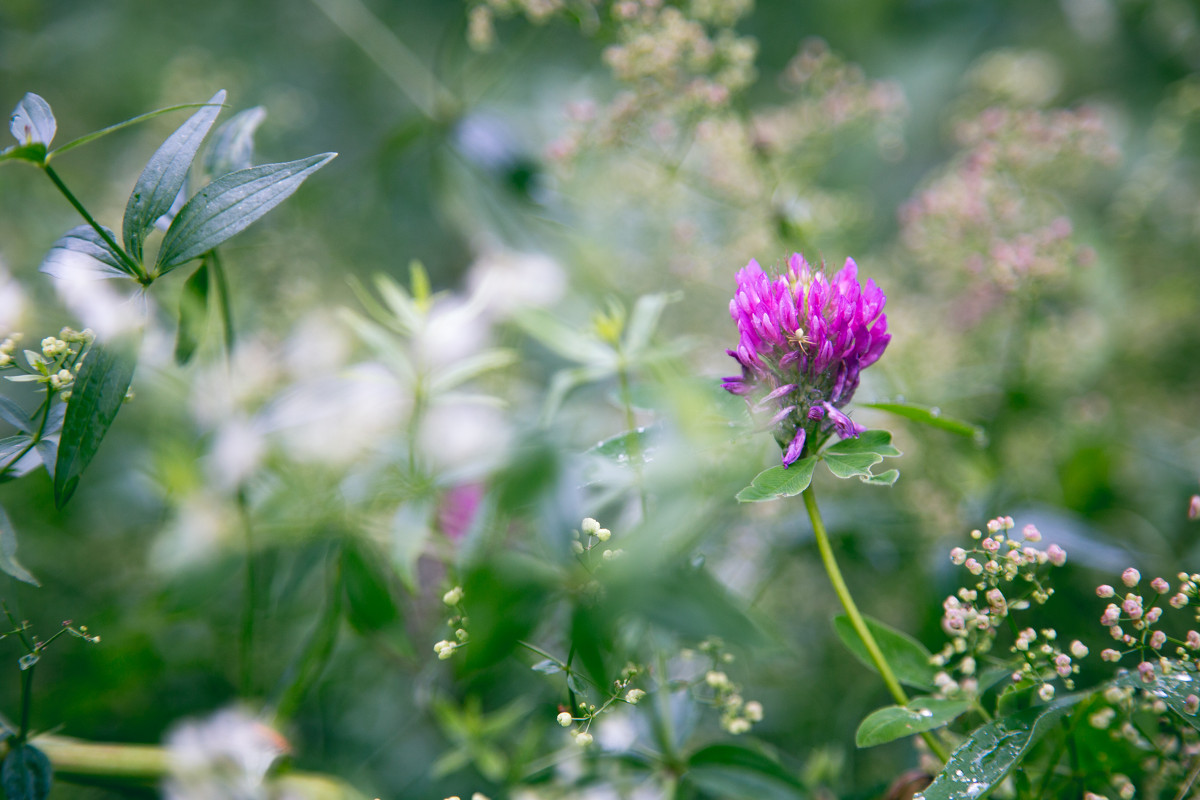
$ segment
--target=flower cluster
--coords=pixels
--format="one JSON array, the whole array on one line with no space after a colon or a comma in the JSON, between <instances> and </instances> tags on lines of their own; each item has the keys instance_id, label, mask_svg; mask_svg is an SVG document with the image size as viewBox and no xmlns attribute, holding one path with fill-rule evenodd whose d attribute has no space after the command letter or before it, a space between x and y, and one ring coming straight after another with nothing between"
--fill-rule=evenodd
<instances>
[{"instance_id":1,"label":"flower cluster","mask_svg":"<svg viewBox=\"0 0 1200 800\"><path fill-rule=\"evenodd\" d=\"M698 700L715 708L720 714L722 729L733 735L740 735L748 732L754 724L763 719L763 705L755 700L746 701L742 693L742 687L733 681L725 670L735 660L734 655L726 650L724 642L718 637L710 637L700 643L697 649L709 659L708 668L697 678L691 681L693 691ZM694 655L692 650L684 650L682 656L687 657Z\"/></svg>"},{"instance_id":2,"label":"flower cluster","mask_svg":"<svg viewBox=\"0 0 1200 800\"><path fill-rule=\"evenodd\" d=\"M1067 553L1055 543L1041 548L1042 535L1034 525L1025 525L1020 539L1010 535L1015 525L1011 517L998 517L988 522L986 535L980 530L971 531L971 536L977 543L969 549L954 547L949 554L951 562L962 567L972 576L974 586L962 588L943 602L942 628L952 641L933 658L936 666L947 667L958 657L953 669L961 675L957 680L947 671L940 672L934 680L941 695L975 694L978 689L977 658L992 651L1001 624L1015 612L1045 603L1054 592L1044 579L1043 569L1046 565L1061 566L1066 562ZM1009 651L1017 660L1010 676L1015 684L1037 684L1039 695L1045 700L1052 698L1055 690L1052 681L1059 678L1067 688L1073 688L1072 676L1079 670L1076 661L1088 655L1088 649L1080 640L1073 641L1064 649L1059 643L1056 629L1026 627L1018 631Z\"/></svg>"},{"instance_id":3,"label":"flower cluster","mask_svg":"<svg viewBox=\"0 0 1200 800\"><path fill-rule=\"evenodd\" d=\"M646 694L644 690L631 687L636 679L645 672L645 668L631 662L622 669L620 677L614 680L611 688L599 706L579 699L575 715L566 705L560 705L556 719L557 723L564 728L571 728L570 733L575 743L583 748L592 744L593 738L590 729L593 722L616 703L623 703L636 706Z\"/></svg>"},{"instance_id":4,"label":"flower cluster","mask_svg":"<svg viewBox=\"0 0 1200 800\"><path fill-rule=\"evenodd\" d=\"M1087 176L1095 167L1112 165L1118 152L1096 113L1088 110L1054 112L990 108L959 126L958 139L964 150L959 161L903 206L900 213L904 242L919 262L955 273L965 269L968 275L1002 291L1012 291L1028 279L1058 275L1071 263L1086 265L1093 257L1090 249L1073 241L1073 227L1052 190Z\"/></svg>"},{"instance_id":5,"label":"flower cluster","mask_svg":"<svg viewBox=\"0 0 1200 800\"><path fill-rule=\"evenodd\" d=\"M444 604L452 608L456 612L446 622L454 631L454 640L441 640L434 645L434 649L439 659L444 660L452 657L457 649L466 645L469 639L469 634L467 629L468 621L462 604L464 595L462 587L456 585L445 593L442 599Z\"/></svg>"},{"instance_id":6,"label":"flower cluster","mask_svg":"<svg viewBox=\"0 0 1200 800\"><path fill-rule=\"evenodd\" d=\"M887 298L871 279L860 285L855 262L851 259L829 279L822 269L814 270L799 253L791 256L786 274L771 279L753 259L737 275L737 288L729 310L739 330L738 348L726 351L742 366L742 375L724 378L724 389L746 397L753 410L770 414L771 425L784 452L782 459L785 468L800 458L807 448L814 452L834 430L842 438L855 437L865 429L840 410L852 397L859 384L861 371L879 359L891 338L883 308Z\"/></svg>"},{"instance_id":7,"label":"flower cluster","mask_svg":"<svg viewBox=\"0 0 1200 800\"><path fill-rule=\"evenodd\" d=\"M24 350L24 365L14 357L15 350L22 337L21 333L14 333L0 341L0 369L14 369L21 374L6 376L7 380L15 382L35 382L47 385L53 392L61 392L63 399L69 399L71 386L83 358L83 353L95 338L92 330L76 331L70 328L63 328L57 336L45 337L40 344L40 351Z\"/></svg>"},{"instance_id":8,"label":"flower cluster","mask_svg":"<svg viewBox=\"0 0 1200 800\"><path fill-rule=\"evenodd\" d=\"M583 519L580 530L572 531L571 551L580 556L591 553L595 549L600 549L602 560L607 561L624 556L624 550L619 548L613 549L602 546L608 543L612 535L610 530L601 526L597 520L589 517Z\"/></svg>"},{"instance_id":9,"label":"flower cluster","mask_svg":"<svg viewBox=\"0 0 1200 800\"><path fill-rule=\"evenodd\" d=\"M1136 568L1131 567L1122 572L1120 589L1104 583L1096 588L1097 597L1111 600L1100 617L1100 621L1121 649L1105 648L1100 655L1103 660L1116 663L1129 653L1137 653L1140 659L1136 669L1145 684L1156 681L1156 664L1163 673L1170 673L1177 667L1190 661L1200 670L1200 631L1190 628L1182 638L1171 636L1158 625L1167 606L1179 611L1191 606L1195 622L1200 623L1200 574L1179 573L1177 577L1180 583L1174 592L1168 580L1158 576L1148 582L1148 592L1138 587L1142 585L1142 576ZM1200 698L1192 694L1187 701L1194 708L1200 707ZM1170 651L1179 659L1177 663L1167 656Z\"/></svg>"}]
</instances>

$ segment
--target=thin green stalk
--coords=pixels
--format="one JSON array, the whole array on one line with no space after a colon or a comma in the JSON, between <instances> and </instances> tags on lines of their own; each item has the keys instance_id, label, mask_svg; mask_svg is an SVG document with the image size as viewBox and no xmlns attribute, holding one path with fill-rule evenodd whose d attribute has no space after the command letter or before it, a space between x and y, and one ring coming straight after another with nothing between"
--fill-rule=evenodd
<instances>
[{"instance_id":1,"label":"thin green stalk","mask_svg":"<svg viewBox=\"0 0 1200 800\"><path fill-rule=\"evenodd\" d=\"M17 739L17 743L24 743L28 736L31 711L32 681L35 665L32 664L22 672L22 691L20 724Z\"/></svg>"},{"instance_id":2,"label":"thin green stalk","mask_svg":"<svg viewBox=\"0 0 1200 800\"><path fill-rule=\"evenodd\" d=\"M144 285L148 285L151 280L141 265L124 251L104 228L89 213L48 164L43 164L42 168L50 179L75 209L131 270L134 277Z\"/></svg>"},{"instance_id":3,"label":"thin green stalk","mask_svg":"<svg viewBox=\"0 0 1200 800\"><path fill-rule=\"evenodd\" d=\"M228 359L232 359L236 342L235 329L232 316L231 301L227 277L216 249L207 252L204 257L211 269L219 296L220 309L223 327L226 354Z\"/></svg>"},{"instance_id":4,"label":"thin green stalk","mask_svg":"<svg viewBox=\"0 0 1200 800\"><path fill-rule=\"evenodd\" d=\"M237 506L244 534L245 560L245 579L243 613L240 645L240 683L243 696L250 697L253 681L253 656L255 615L258 604L258 589L255 565L253 533L246 494L244 487L239 487L237 494Z\"/></svg>"},{"instance_id":5,"label":"thin green stalk","mask_svg":"<svg viewBox=\"0 0 1200 800\"><path fill-rule=\"evenodd\" d=\"M642 454L638 436L627 369L622 354L622 362L618 370L618 374L621 397L624 408L626 425L631 437L628 455L633 466L639 494L640 509L642 520L646 520L648 503L645 489L641 459Z\"/></svg>"},{"instance_id":6,"label":"thin green stalk","mask_svg":"<svg viewBox=\"0 0 1200 800\"><path fill-rule=\"evenodd\" d=\"M812 524L821 559L835 591L854 629L864 644L870 658L896 702L902 706L908 704L908 698L861 615L843 578L834 556L824 524L817 505L813 488L809 486L803 493L804 503ZM948 760L948 754L937 739L925 731L922 736L932 752L944 763Z\"/></svg>"},{"instance_id":7,"label":"thin green stalk","mask_svg":"<svg viewBox=\"0 0 1200 800\"><path fill-rule=\"evenodd\" d=\"M31 432L31 438L29 443L12 457L4 464L0 466L0 475L15 465L41 441L48 418L50 408L55 391L47 385L48 396L44 402L39 423L36 431Z\"/></svg>"}]
</instances>

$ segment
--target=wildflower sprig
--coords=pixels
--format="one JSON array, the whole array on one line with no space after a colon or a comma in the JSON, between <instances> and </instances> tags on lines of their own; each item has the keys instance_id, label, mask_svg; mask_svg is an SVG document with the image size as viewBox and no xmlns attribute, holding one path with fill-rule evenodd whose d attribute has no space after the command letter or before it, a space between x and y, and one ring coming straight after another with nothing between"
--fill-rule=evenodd
<instances>
[{"instance_id":1,"label":"wildflower sprig","mask_svg":"<svg viewBox=\"0 0 1200 800\"><path fill-rule=\"evenodd\" d=\"M57 336L48 336L41 340L40 351L23 350L24 362L14 356L16 345L22 338L21 333L14 333L0 342L0 371L12 371L18 373L4 377L11 382L36 382L44 385L51 394L58 392L64 401L70 398L70 388L81 364L86 350L95 339L95 334L89 328L79 332L65 326Z\"/></svg>"},{"instance_id":2,"label":"wildflower sprig","mask_svg":"<svg viewBox=\"0 0 1200 800\"><path fill-rule=\"evenodd\" d=\"M1170 674L1171 670L1188 664L1200 670L1200 631L1189 629L1183 638L1171 635L1159 625L1167 607L1180 614L1187 608L1194 623L1200 628L1200 574L1178 573L1179 584L1174 592L1169 582L1164 577L1156 577L1146 583L1150 591L1141 594L1142 576L1136 568L1129 567L1122 574L1120 583L1125 592L1123 597L1119 597L1120 590L1108 584L1098 586L1096 592L1099 598L1119 600L1108 604L1099 620L1120 649L1106 647L1101 653L1101 659L1117 664L1125 655L1136 654L1139 659L1136 671L1145 683L1154 683L1157 671ZM1192 707L1200 707L1200 698L1193 702L1188 698Z\"/></svg>"},{"instance_id":3,"label":"wildflower sprig","mask_svg":"<svg viewBox=\"0 0 1200 800\"><path fill-rule=\"evenodd\" d=\"M1015 525L1011 517L998 517L988 522L985 533L977 529L970 532L974 543L970 548L954 547L949 554L953 564L963 567L974 580L970 587L964 587L943 601L942 628L952 641L933 658L936 666L949 668L934 679L940 696L977 697L980 687L977 673L983 665L1008 669L1015 687L1036 685L1040 697L1047 702L1054 696L1054 681L1059 678L1068 690L1075 687L1071 676L1079 671L1075 661L1089 652L1084 643L1075 640L1064 650L1057 640L1057 632L1052 628L1018 627L1012 614L1045 604L1054 592L1047 579L1047 568L1064 566L1068 554L1056 544L1041 548L1042 535L1034 525L1025 525L1019 538L1010 534ZM1008 651L1015 664L1009 668L1010 659L992 655L1001 628L1008 628L1014 637ZM957 671L957 680L949 674Z\"/></svg>"},{"instance_id":4,"label":"wildflower sprig","mask_svg":"<svg viewBox=\"0 0 1200 800\"><path fill-rule=\"evenodd\" d=\"M447 624L453 631L453 639L445 639L436 643L433 648L440 660L450 659L458 649L465 646L469 641L469 633L467 627L469 623L463 604L464 592L462 586L456 585L443 594L442 602L453 610L452 616L447 619Z\"/></svg>"},{"instance_id":5,"label":"wildflower sprig","mask_svg":"<svg viewBox=\"0 0 1200 800\"><path fill-rule=\"evenodd\" d=\"M723 641L718 637L710 637L700 643L697 649L709 659L708 669L692 680L690 686L693 695L701 702L714 708L720 713L721 725L725 731L735 736L748 733L753 724L761 721L763 717L763 705L757 701L744 699L741 686L733 681L728 674L728 666L735 661L735 655L727 650Z\"/></svg>"}]
</instances>

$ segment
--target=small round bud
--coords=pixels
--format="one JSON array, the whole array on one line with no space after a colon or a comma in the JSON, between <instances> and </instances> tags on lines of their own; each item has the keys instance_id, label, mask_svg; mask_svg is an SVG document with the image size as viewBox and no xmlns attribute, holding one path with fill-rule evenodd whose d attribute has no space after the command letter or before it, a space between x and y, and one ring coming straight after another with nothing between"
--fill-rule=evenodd
<instances>
[{"instance_id":1,"label":"small round bud","mask_svg":"<svg viewBox=\"0 0 1200 800\"><path fill-rule=\"evenodd\" d=\"M598 521L589 517L583 520L581 524L581 529L585 534L594 535L601 529L601 527Z\"/></svg>"},{"instance_id":2,"label":"small round bud","mask_svg":"<svg viewBox=\"0 0 1200 800\"><path fill-rule=\"evenodd\" d=\"M960 547L955 547L950 552L950 559L954 565L960 565L964 564L967 558L967 554L966 550Z\"/></svg>"},{"instance_id":3,"label":"small round bud","mask_svg":"<svg viewBox=\"0 0 1200 800\"><path fill-rule=\"evenodd\" d=\"M1121 657L1121 653L1111 648L1104 648L1101 652L1100 656L1102 660L1113 663L1119 661Z\"/></svg>"},{"instance_id":4,"label":"small round bud","mask_svg":"<svg viewBox=\"0 0 1200 800\"><path fill-rule=\"evenodd\" d=\"M461 586L455 586L443 595L443 602L449 606L456 606L461 602L464 596L463 590Z\"/></svg>"},{"instance_id":5,"label":"small round bud","mask_svg":"<svg viewBox=\"0 0 1200 800\"><path fill-rule=\"evenodd\" d=\"M1032 542L1040 542L1042 538L1042 534L1033 524L1029 524L1024 527L1022 532L1025 541Z\"/></svg>"},{"instance_id":6,"label":"small round bud","mask_svg":"<svg viewBox=\"0 0 1200 800\"><path fill-rule=\"evenodd\" d=\"M645 692L643 690L634 688L629 690L626 694L624 699L627 703L635 705L645 696Z\"/></svg>"},{"instance_id":7,"label":"small round bud","mask_svg":"<svg viewBox=\"0 0 1200 800\"><path fill-rule=\"evenodd\" d=\"M603 543L608 541L611 537L611 531L605 528L599 528L594 534L599 541Z\"/></svg>"},{"instance_id":8,"label":"small round bud","mask_svg":"<svg viewBox=\"0 0 1200 800\"><path fill-rule=\"evenodd\" d=\"M591 745L593 741L593 738L591 734L586 732L581 731L576 733L575 738L575 742L581 747L586 747Z\"/></svg>"},{"instance_id":9,"label":"small round bud","mask_svg":"<svg viewBox=\"0 0 1200 800\"><path fill-rule=\"evenodd\" d=\"M763 707L761 703L757 701L750 701L745 704L743 711L747 719L752 722L760 722L763 717Z\"/></svg>"},{"instance_id":10,"label":"small round bud","mask_svg":"<svg viewBox=\"0 0 1200 800\"><path fill-rule=\"evenodd\" d=\"M1151 582L1151 587L1160 594L1164 594L1169 591L1170 587L1167 581L1161 577L1156 577Z\"/></svg>"},{"instance_id":11,"label":"small round bud","mask_svg":"<svg viewBox=\"0 0 1200 800\"><path fill-rule=\"evenodd\" d=\"M573 724L573 717L569 712L563 711L558 714L556 718L558 724L564 728L569 727Z\"/></svg>"},{"instance_id":12,"label":"small round bud","mask_svg":"<svg viewBox=\"0 0 1200 800\"><path fill-rule=\"evenodd\" d=\"M1073 640L1070 646L1070 653L1077 659L1081 659L1087 656L1089 652L1088 648L1079 640Z\"/></svg>"},{"instance_id":13,"label":"small round bud","mask_svg":"<svg viewBox=\"0 0 1200 800\"><path fill-rule=\"evenodd\" d=\"M1066 563L1067 557L1066 551L1056 544L1052 544L1046 549L1046 554L1050 562L1055 566L1061 567Z\"/></svg>"},{"instance_id":14,"label":"small round bud","mask_svg":"<svg viewBox=\"0 0 1200 800\"><path fill-rule=\"evenodd\" d=\"M1137 585L1141 577L1140 572L1131 566L1122 573L1122 581L1126 586L1131 588Z\"/></svg>"},{"instance_id":15,"label":"small round bud","mask_svg":"<svg viewBox=\"0 0 1200 800\"><path fill-rule=\"evenodd\" d=\"M1110 598L1114 596L1115 592L1114 588L1110 585L1105 584L1097 587L1096 592L1097 596L1101 598Z\"/></svg>"},{"instance_id":16,"label":"small round bud","mask_svg":"<svg viewBox=\"0 0 1200 800\"><path fill-rule=\"evenodd\" d=\"M1055 694L1055 689L1053 685L1048 683L1044 683L1039 687L1038 692L1039 697L1045 702L1052 700Z\"/></svg>"},{"instance_id":17,"label":"small round bud","mask_svg":"<svg viewBox=\"0 0 1200 800\"><path fill-rule=\"evenodd\" d=\"M1167 640L1166 634L1162 631L1156 631L1150 635L1149 646L1154 649L1161 649Z\"/></svg>"}]
</instances>

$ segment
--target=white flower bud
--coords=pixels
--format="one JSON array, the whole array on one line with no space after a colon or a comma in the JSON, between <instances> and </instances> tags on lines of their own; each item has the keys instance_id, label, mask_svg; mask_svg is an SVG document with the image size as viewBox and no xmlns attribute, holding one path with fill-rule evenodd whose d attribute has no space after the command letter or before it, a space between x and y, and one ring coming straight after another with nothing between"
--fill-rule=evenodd
<instances>
[{"instance_id":1,"label":"white flower bud","mask_svg":"<svg viewBox=\"0 0 1200 800\"><path fill-rule=\"evenodd\" d=\"M464 594L463 590L461 586L455 586L443 595L443 602L449 606L456 606L462 601Z\"/></svg>"}]
</instances>

